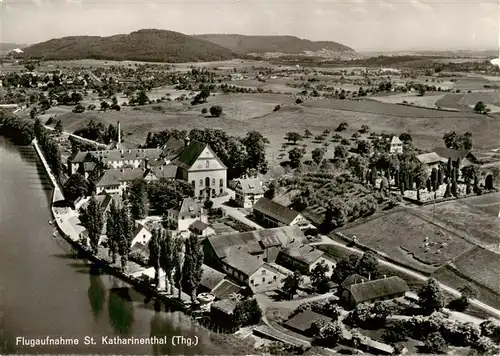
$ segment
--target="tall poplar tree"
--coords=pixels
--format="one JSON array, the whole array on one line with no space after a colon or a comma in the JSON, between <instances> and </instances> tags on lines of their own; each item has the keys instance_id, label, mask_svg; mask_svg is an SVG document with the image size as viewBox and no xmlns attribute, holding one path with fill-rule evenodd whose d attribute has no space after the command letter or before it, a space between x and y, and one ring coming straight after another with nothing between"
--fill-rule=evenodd
<instances>
[{"instance_id":1,"label":"tall poplar tree","mask_svg":"<svg viewBox=\"0 0 500 356\"><path fill-rule=\"evenodd\" d=\"M201 281L202 273L202 268L203 260L204 256L197 236L193 234L185 242L185 258L182 271L184 285L186 289L190 294L192 302L194 303L196 299L196 295L197 289Z\"/></svg>"},{"instance_id":2,"label":"tall poplar tree","mask_svg":"<svg viewBox=\"0 0 500 356\"><path fill-rule=\"evenodd\" d=\"M119 235L120 231L119 224L120 224L119 219L120 218L119 214L119 210L114 200L113 200L109 211L106 218L106 230L108 249L108 254L112 259L112 263L115 264L117 259Z\"/></svg>"},{"instance_id":3,"label":"tall poplar tree","mask_svg":"<svg viewBox=\"0 0 500 356\"><path fill-rule=\"evenodd\" d=\"M85 227L87 230L90 243L93 253L97 255L98 251L98 246L104 222L102 210L98 201L93 196L90 201L88 206L86 210L86 216L84 220L85 222Z\"/></svg>"},{"instance_id":4,"label":"tall poplar tree","mask_svg":"<svg viewBox=\"0 0 500 356\"><path fill-rule=\"evenodd\" d=\"M178 264L179 254L179 244L178 239L174 239L172 235L171 231L160 231L159 242L159 249L160 253L159 262L160 267L164 270L165 274L165 284L167 288L167 292L171 294L171 287L175 284L173 280L173 273Z\"/></svg>"},{"instance_id":5,"label":"tall poplar tree","mask_svg":"<svg viewBox=\"0 0 500 356\"><path fill-rule=\"evenodd\" d=\"M148 244L149 254L149 259L148 264L155 269L155 283L158 288L159 284L159 279L160 257L160 230L155 228L152 232L152 236Z\"/></svg>"},{"instance_id":6,"label":"tall poplar tree","mask_svg":"<svg viewBox=\"0 0 500 356\"><path fill-rule=\"evenodd\" d=\"M127 207L122 207L119 214L120 218L119 222L120 224L120 238L118 242L118 251L121 257L121 266L122 270L125 270L130 252L131 243L133 238L134 225Z\"/></svg>"}]
</instances>

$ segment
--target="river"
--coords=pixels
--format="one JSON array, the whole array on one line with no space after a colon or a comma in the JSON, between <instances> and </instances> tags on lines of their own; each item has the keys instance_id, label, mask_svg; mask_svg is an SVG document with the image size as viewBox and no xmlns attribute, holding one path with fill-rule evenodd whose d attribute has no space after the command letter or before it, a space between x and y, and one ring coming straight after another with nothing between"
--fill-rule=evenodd
<instances>
[{"instance_id":1,"label":"river","mask_svg":"<svg viewBox=\"0 0 500 356\"><path fill-rule=\"evenodd\" d=\"M54 227L48 223L51 218L49 203L52 193L50 182L32 146L16 146L0 135L0 354L13 353L36 354L229 354L227 349L222 350L211 342L208 330L192 324L190 319L181 313L168 313L157 309L145 301L145 297L117 278L97 271L77 256L69 244L61 237L53 237ZM168 345L102 345L102 337L127 337L148 338L153 335L160 336L167 335ZM65 346L43 346L33 347L16 344L16 338L43 339L47 337L77 339L80 344ZM198 336L198 346L173 346L170 342L173 335L189 337ZM94 337L95 345L84 345L85 336Z\"/></svg>"}]
</instances>

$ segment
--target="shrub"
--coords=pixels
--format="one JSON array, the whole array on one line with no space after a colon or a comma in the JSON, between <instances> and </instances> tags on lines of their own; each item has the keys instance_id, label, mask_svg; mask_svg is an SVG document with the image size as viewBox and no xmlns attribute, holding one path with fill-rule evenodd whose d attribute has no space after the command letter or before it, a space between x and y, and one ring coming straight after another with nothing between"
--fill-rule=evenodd
<instances>
[{"instance_id":1,"label":"shrub","mask_svg":"<svg viewBox=\"0 0 500 356\"><path fill-rule=\"evenodd\" d=\"M303 103L303 100L301 98L297 98L295 102L297 103L295 104L299 104Z\"/></svg>"},{"instance_id":2,"label":"shrub","mask_svg":"<svg viewBox=\"0 0 500 356\"><path fill-rule=\"evenodd\" d=\"M424 341L424 346L427 351L434 354L439 354L446 353L448 346L446 342L438 331L433 333L429 334Z\"/></svg>"},{"instance_id":3,"label":"shrub","mask_svg":"<svg viewBox=\"0 0 500 356\"><path fill-rule=\"evenodd\" d=\"M214 106L210 107L210 114L215 117L220 117L223 111L222 107L218 106Z\"/></svg>"},{"instance_id":4,"label":"shrub","mask_svg":"<svg viewBox=\"0 0 500 356\"><path fill-rule=\"evenodd\" d=\"M273 110L273 112L275 112L279 110L280 110L281 106L280 105L276 105Z\"/></svg>"}]
</instances>

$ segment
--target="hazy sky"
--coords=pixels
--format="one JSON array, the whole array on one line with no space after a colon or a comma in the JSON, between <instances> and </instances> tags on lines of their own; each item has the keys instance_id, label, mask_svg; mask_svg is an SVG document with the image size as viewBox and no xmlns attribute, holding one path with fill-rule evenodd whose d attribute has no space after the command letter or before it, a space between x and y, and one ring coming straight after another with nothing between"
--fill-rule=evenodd
<instances>
[{"instance_id":1,"label":"hazy sky","mask_svg":"<svg viewBox=\"0 0 500 356\"><path fill-rule=\"evenodd\" d=\"M104 36L121 33L126 33L143 28L156 28L177 31L187 34L212 33L231 33L261 35L292 35L313 40L332 40L348 45L358 50L419 49L498 49L499 39L499 0L391 0L295 1L269 0L265 1L237 0L216 1L210 0L193 1L89 0L0 0L1 12L0 40L4 42L25 43L35 43L53 38L74 35L97 35Z\"/></svg>"}]
</instances>

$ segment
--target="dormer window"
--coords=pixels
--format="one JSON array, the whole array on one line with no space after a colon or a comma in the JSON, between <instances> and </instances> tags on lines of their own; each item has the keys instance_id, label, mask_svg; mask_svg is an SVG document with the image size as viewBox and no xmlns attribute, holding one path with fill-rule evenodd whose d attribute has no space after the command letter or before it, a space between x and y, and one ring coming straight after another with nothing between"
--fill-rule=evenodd
<instances>
[{"instance_id":1,"label":"dormer window","mask_svg":"<svg viewBox=\"0 0 500 356\"><path fill-rule=\"evenodd\" d=\"M206 164L206 168L209 168L209 162L207 159Z\"/></svg>"}]
</instances>

